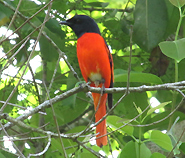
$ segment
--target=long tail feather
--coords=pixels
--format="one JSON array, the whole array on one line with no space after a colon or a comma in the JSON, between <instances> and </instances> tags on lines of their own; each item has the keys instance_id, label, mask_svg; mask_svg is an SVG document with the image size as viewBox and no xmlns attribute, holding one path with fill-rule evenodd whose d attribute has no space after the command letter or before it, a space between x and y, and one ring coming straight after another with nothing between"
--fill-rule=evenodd
<instances>
[{"instance_id":1,"label":"long tail feather","mask_svg":"<svg viewBox=\"0 0 185 158\"><path fill-rule=\"evenodd\" d=\"M103 94L102 97L101 95L97 93L92 93L92 94L94 101L94 107L97 112L96 111L95 117L95 121L98 122L106 113L106 104L107 94ZM96 137L99 137L106 134L107 133L106 126L106 120L103 120L101 123L96 126L96 135L97 133ZM103 137L96 139L96 143L99 147L103 147L102 146L107 144L107 136L103 136ZM101 96L101 100L100 103L99 103L100 95ZM98 107L98 111L97 109L97 105ZM99 106L98 106L98 102L99 104Z\"/></svg>"}]
</instances>

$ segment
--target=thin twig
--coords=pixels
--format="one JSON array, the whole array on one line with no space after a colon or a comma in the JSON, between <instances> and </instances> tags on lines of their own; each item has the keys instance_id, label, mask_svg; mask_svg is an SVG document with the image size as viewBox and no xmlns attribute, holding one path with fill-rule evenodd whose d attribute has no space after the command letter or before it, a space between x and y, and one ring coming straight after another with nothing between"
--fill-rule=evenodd
<instances>
[{"instance_id":1,"label":"thin twig","mask_svg":"<svg viewBox=\"0 0 185 158\"><path fill-rule=\"evenodd\" d=\"M43 32L40 33L54 46L54 47L64 60L68 66L71 71L73 72L73 75L76 76L74 77L78 79L78 81L81 81L77 74L71 65L68 61L64 52L61 51L58 47L53 41L54 40L50 40L52 39L50 38ZM30 22L27 17L26 17L19 12L18 13L22 19L23 18L24 20L28 20L29 21L27 21L32 27L36 29L37 28L34 24ZM13 8L8 4L4 2L2 3L12 10L15 11L15 9ZM52 1L54 0L50 0Z\"/></svg>"},{"instance_id":2,"label":"thin twig","mask_svg":"<svg viewBox=\"0 0 185 158\"><path fill-rule=\"evenodd\" d=\"M185 132L185 128L184 128L178 140L171 151L170 152L167 156L166 158L169 158L170 156L173 152L175 148L176 148L180 141Z\"/></svg>"},{"instance_id":3,"label":"thin twig","mask_svg":"<svg viewBox=\"0 0 185 158\"><path fill-rule=\"evenodd\" d=\"M133 32L133 28L131 25L130 34L130 51L129 62L128 71L127 84L127 91L124 93L129 93L130 82L130 78L131 66L132 52L132 36Z\"/></svg>"},{"instance_id":4,"label":"thin twig","mask_svg":"<svg viewBox=\"0 0 185 158\"><path fill-rule=\"evenodd\" d=\"M92 128L89 128L93 121L94 117L98 110L100 105L102 94L103 96L103 88L102 86L101 91L100 97L98 103L98 104L90 120L88 124L81 134L81 135L87 132L88 130L93 128L94 127L96 126L90 127ZM88 83L87 83L88 85L90 84ZM95 106L95 105L94 104L94 106ZM103 121L103 120L102 119L102 121ZM101 123L101 122L100 121L100 123ZM98 125L98 124L97 123L97 125ZM87 130L87 131L86 132L86 130Z\"/></svg>"},{"instance_id":5,"label":"thin twig","mask_svg":"<svg viewBox=\"0 0 185 158\"><path fill-rule=\"evenodd\" d=\"M7 33L14 21L17 15L19 8L21 4L22 0L20 0L18 3L17 7L11 20L6 32L3 36L2 39L4 39L4 37L5 37ZM0 45L1 45L1 44L0 43Z\"/></svg>"},{"instance_id":6,"label":"thin twig","mask_svg":"<svg viewBox=\"0 0 185 158\"><path fill-rule=\"evenodd\" d=\"M6 40L20 29L34 17L48 6L53 0L49 0L51 1L47 3L49 4L47 4L34 14L29 18L26 19L25 22L12 33L4 39L0 41L0 46L2 43L3 42ZM16 11L14 8L4 1L0 1L2 4L14 11ZM21 13L18 11L17 12L20 16Z\"/></svg>"},{"instance_id":7,"label":"thin twig","mask_svg":"<svg viewBox=\"0 0 185 158\"><path fill-rule=\"evenodd\" d=\"M165 117L155 122L149 124L141 125L135 125L138 127L142 127L151 126L159 123L165 120L174 114L175 111L177 111L177 109L181 106L185 105L185 98L183 98L180 103L175 107L177 108L173 108L175 109L169 113L171 114L169 114Z\"/></svg>"},{"instance_id":8,"label":"thin twig","mask_svg":"<svg viewBox=\"0 0 185 158\"><path fill-rule=\"evenodd\" d=\"M28 157L29 158L32 156L36 156L34 157L39 156L40 156L46 153L49 148L49 147L51 144L51 135L49 131L48 134L48 142L46 146L42 152L35 154L29 154Z\"/></svg>"},{"instance_id":9,"label":"thin twig","mask_svg":"<svg viewBox=\"0 0 185 158\"><path fill-rule=\"evenodd\" d=\"M25 41L24 42L19 48L8 60L4 66L4 67L1 71L1 72L7 68L8 68L8 64L12 63L11 62L12 59L13 61L13 59L23 48L26 44L30 38L30 36L28 36L24 39ZM13 49L12 47L11 51Z\"/></svg>"},{"instance_id":10,"label":"thin twig","mask_svg":"<svg viewBox=\"0 0 185 158\"><path fill-rule=\"evenodd\" d=\"M3 131L5 134L9 139L13 145L13 146L19 154L19 156L23 157L21 158L25 158L25 157L18 148L15 144L11 139L10 137L4 128L1 122L0 123L1 127L3 130Z\"/></svg>"},{"instance_id":11,"label":"thin twig","mask_svg":"<svg viewBox=\"0 0 185 158\"><path fill-rule=\"evenodd\" d=\"M91 106L89 106L88 109L87 109L80 115L75 119L68 123L64 125L60 126L60 131L65 129L66 127L70 127L70 125L74 123L80 119L83 118L84 115L90 111L92 111L94 108ZM89 122L89 121L88 120L88 122ZM88 126L88 125L87 124L87 126Z\"/></svg>"},{"instance_id":12,"label":"thin twig","mask_svg":"<svg viewBox=\"0 0 185 158\"><path fill-rule=\"evenodd\" d=\"M184 105L185 103L185 98L183 98L179 104L178 104L174 110L169 113L171 114L169 114L165 117L159 120L149 124L139 125L131 125L129 126L141 127L145 127L154 125L159 123L165 120L174 114L175 110L176 112L179 107ZM125 126L126 125L128 125L128 123L126 123L122 126L121 127L121 128Z\"/></svg>"},{"instance_id":13,"label":"thin twig","mask_svg":"<svg viewBox=\"0 0 185 158\"><path fill-rule=\"evenodd\" d=\"M31 58L33 51L32 52L29 57L29 59L25 67L25 69L24 69L22 74L17 84L12 91L8 97L6 101L3 105L0 110L0 113L2 113L7 104L12 97L15 92L17 89L20 83L23 76L26 71L26 69L30 60L31 60ZM26 42L27 42L27 41L26 40ZM24 42L24 44L25 44L25 43ZM23 44L23 46L24 46L24 45ZM22 50L22 47L21 48Z\"/></svg>"},{"instance_id":14,"label":"thin twig","mask_svg":"<svg viewBox=\"0 0 185 158\"><path fill-rule=\"evenodd\" d=\"M49 93L51 88L54 81L55 75L56 75L59 64L60 60L60 54L56 64L53 74L52 78L50 82L49 88L48 89L48 93Z\"/></svg>"},{"instance_id":15,"label":"thin twig","mask_svg":"<svg viewBox=\"0 0 185 158\"><path fill-rule=\"evenodd\" d=\"M49 98L50 103L52 111L53 118L56 126L57 131L60 141L61 145L64 155L65 158L67 158L67 156L64 146L62 139L60 135L60 132L58 123L55 113L53 105L51 101L50 102L50 98L49 91L48 91L46 86L45 83L43 83L46 90L47 97Z\"/></svg>"},{"instance_id":16,"label":"thin twig","mask_svg":"<svg viewBox=\"0 0 185 158\"><path fill-rule=\"evenodd\" d=\"M1 145L0 148L0 149L8 153L16 156L19 157L20 155L16 153L13 153L7 149L2 147ZM3 141L4 143L4 140Z\"/></svg>"},{"instance_id":17,"label":"thin twig","mask_svg":"<svg viewBox=\"0 0 185 158\"><path fill-rule=\"evenodd\" d=\"M28 66L32 76L34 86L35 86L36 91L39 104L41 104L41 100L38 87L35 79L34 73L30 64L28 64Z\"/></svg>"},{"instance_id":18,"label":"thin twig","mask_svg":"<svg viewBox=\"0 0 185 158\"><path fill-rule=\"evenodd\" d=\"M148 110L151 105L148 105L142 112L128 122L118 128L114 130L107 134L115 133L114 132L118 130L119 130L124 127L128 125L134 121L138 118L145 112L147 111L145 110Z\"/></svg>"},{"instance_id":19,"label":"thin twig","mask_svg":"<svg viewBox=\"0 0 185 158\"><path fill-rule=\"evenodd\" d=\"M33 140L44 139L49 137L47 136L37 137L33 137L19 138L15 138L15 134L14 137L13 135L11 139L14 143L16 141L20 141ZM4 142L4 139L0 139L0 142ZM30 133L30 132L29 131L29 133ZM16 134L16 136L17 136L17 135Z\"/></svg>"},{"instance_id":20,"label":"thin twig","mask_svg":"<svg viewBox=\"0 0 185 158\"><path fill-rule=\"evenodd\" d=\"M129 90L131 92L141 92L159 90L170 90L181 89L185 89L185 81L180 81L182 82L170 83L153 86L146 86L134 87L130 87ZM61 94L56 96L50 100L53 103L55 103L61 100L68 98L68 97L81 91L87 92L89 91L99 93L101 92L101 88L97 88L91 87L86 84L82 84L80 87L76 87ZM37 113L41 110L49 107L50 105L49 101L47 99L46 101L39 105L33 109L31 110L27 113L16 118L15 120L24 120L28 118L30 116ZM125 87L121 88L105 88L105 93L122 93L127 90L126 89ZM9 128L13 126L13 124L12 123L8 123L4 125L5 128ZM111 109L113 109L118 105L116 105ZM108 111L107 115L109 115L110 112ZM0 131L2 130L0 127ZM121 97L120 100L122 99Z\"/></svg>"},{"instance_id":21,"label":"thin twig","mask_svg":"<svg viewBox=\"0 0 185 158\"><path fill-rule=\"evenodd\" d=\"M100 158L106 158L104 156L90 148L84 145L84 143L77 140L77 139L73 140L76 142L84 148L90 152L94 155L98 157L98 158L102 157Z\"/></svg>"},{"instance_id":22,"label":"thin twig","mask_svg":"<svg viewBox=\"0 0 185 158\"><path fill-rule=\"evenodd\" d=\"M10 103L8 102L7 104L21 109L26 110L27 108L28 107L24 107L16 104ZM4 105L5 101L0 101L0 103L3 103Z\"/></svg>"},{"instance_id":23,"label":"thin twig","mask_svg":"<svg viewBox=\"0 0 185 158\"><path fill-rule=\"evenodd\" d=\"M37 44L42 34L42 31L45 25L45 20L48 19L49 15L49 12L48 12L45 17L44 22L44 24L43 22L39 33L37 37L37 39L29 56L26 64L22 74L20 78L22 78L25 73L30 61L35 50ZM8 101L9 103L9 99L10 100L17 89L21 81L21 79L20 79L17 84L14 88L6 101L2 107L1 106L0 113L2 113L7 104Z\"/></svg>"},{"instance_id":24,"label":"thin twig","mask_svg":"<svg viewBox=\"0 0 185 158\"><path fill-rule=\"evenodd\" d=\"M83 85L79 86L81 87L76 87L68 91L54 97L55 98L50 99L50 101L47 100L33 109L23 115L20 116L14 119L16 121L21 121L27 119L28 117L33 115L34 114L39 113L37 112L44 110L42 109L49 108L50 106L50 102L55 103L61 100L68 98L68 97L81 91L88 85L85 84ZM13 126L15 124L13 124L9 122L10 123L5 124L4 127L5 128L9 128ZM0 127L0 131L2 130Z\"/></svg>"}]
</instances>

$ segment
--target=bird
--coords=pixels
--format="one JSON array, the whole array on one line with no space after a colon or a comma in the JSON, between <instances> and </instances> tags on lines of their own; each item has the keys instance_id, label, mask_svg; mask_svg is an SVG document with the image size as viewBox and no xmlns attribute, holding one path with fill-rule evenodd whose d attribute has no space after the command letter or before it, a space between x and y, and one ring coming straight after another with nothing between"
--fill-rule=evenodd
<instances>
[{"instance_id":1,"label":"bird","mask_svg":"<svg viewBox=\"0 0 185 158\"><path fill-rule=\"evenodd\" d=\"M86 82L90 82L90 87L99 87L103 89L106 88L112 88L113 86L114 75L113 70L113 59L107 44L103 37L102 37L98 26L96 22L90 17L86 15L75 15L75 16L65 21L61 21L60 24L69 26L73 30L77 37L77 55L78 61L82 76ZM105 93L101 94L97 93L91 93L94 101L94 108L96 112L95 115L95 122L98 122L102 117L106 115L106 103L108 97L108 106L111 107L112 105L112 95L110 92L109 94ZM107 136L106 121L105 119L96 126L96 142L97 146L101 147L107 144Z\"/></svg>"}]
</instances>

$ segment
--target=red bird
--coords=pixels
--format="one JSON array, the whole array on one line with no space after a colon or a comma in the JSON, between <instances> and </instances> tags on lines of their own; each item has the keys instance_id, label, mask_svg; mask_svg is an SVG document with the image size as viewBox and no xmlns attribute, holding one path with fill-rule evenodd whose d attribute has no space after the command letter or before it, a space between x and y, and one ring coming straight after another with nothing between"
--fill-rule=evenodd
<instances>
[{"instance_id":1,"label":"red bird","mask_svg":"<svg viewBox=\"0 0 185 158\"><path fill-rule=\"evenodd\" d=\"M96 23L93 19L88 16L82 15L75 15L74 17L66 21L63 21L59 23L67 25L72 28L72 29L78 37L77 42L77 56L82 75L84 79L86 82L91 81L91 82L90 86L95 87L100 87L104 86L105 88L109 88L113 87L113 61L112 56L106 43L102 36L101 37L100 31ZM92 94L94 101L94 109L98 111L96 112L95 117L95 121L98 122L105 114L106 116L106 106L107 94L103 94L102 96L98 93L92 93ZM96 131L97 135L96 144L100 147L107 144L107 135L106 137L107 132L106 127L106 120L103 120L101 123L96 126ZM108 94L108 104L110 108L112 105L112 94Z\"/></svg>"}]
</instances>

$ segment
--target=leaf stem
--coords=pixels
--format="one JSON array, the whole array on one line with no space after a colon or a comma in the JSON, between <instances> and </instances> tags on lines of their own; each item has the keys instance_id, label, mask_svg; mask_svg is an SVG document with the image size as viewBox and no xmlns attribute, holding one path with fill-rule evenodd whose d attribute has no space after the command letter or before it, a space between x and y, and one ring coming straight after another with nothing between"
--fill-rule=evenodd
<instances>
[{"instance_id":1,"label":"leaf stem","mask_svg":"<svg viewBox=\"0 0 185 158\"><path fill-rule=\"evenodd\" d=\"M183 16L182 12L181 7L179 7L179 11L180 17L177 28L175 36L175 42L177 40L180 28L182 21Z\"/></svg>"},{"instance_id":2,"label":"leaf stem","mask_svg":"<svg viewBox=\"0 0 185 158\"><path fill-rule=\"evenodd\" d=\"M175 35L175 41L178 40L178 36L179 32L183 17L184 17L184 13L185 9L183 12L183 14L181 8L182 7L178 7L179 11L179 14L180 16L177 28ZM175 91L174 90L173 95L172 107L171 111L173 111L175 108L177 96L177 92ZM175 82L178 82L178 64L177 60L174 60L175 64L175 80L174 78ZM171 118L170 116L169 126L168 127L168 131L170 129L173 123L173 114Z\"/></svg>"},{"instance_id":3,"label":"leaf stem","mask_svg":"<svg viewBox=\"0 0 185 158\"><path fill-rule=\"evenodd\" d=\"M139 127L139 139L138 144L139 148L138 153L138 155L139 153L138 158L141 158L141 146L142 142L141 139L142 133L142 129L141 128L143 127ZM138 124L142 124L142 116L139 117L139 121L140 123Z\"/></svg>"}]
</instances>

